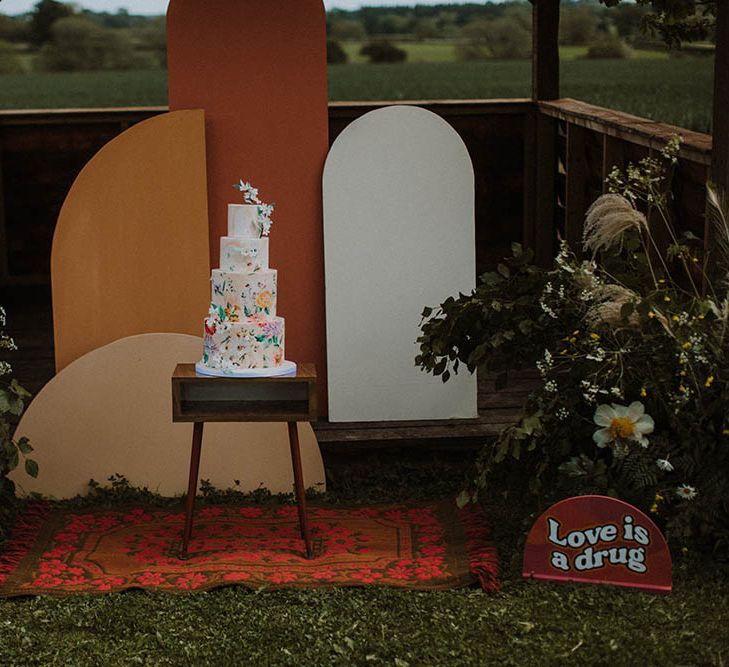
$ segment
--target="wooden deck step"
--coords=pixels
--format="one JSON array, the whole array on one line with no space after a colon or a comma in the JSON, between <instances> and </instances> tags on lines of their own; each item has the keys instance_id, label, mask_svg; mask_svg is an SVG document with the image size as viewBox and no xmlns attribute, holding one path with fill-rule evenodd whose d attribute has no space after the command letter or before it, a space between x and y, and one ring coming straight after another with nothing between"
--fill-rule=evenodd
<instances>
[{"instance_id":1,"label":"wooden deck step","mask_svg":"<svg viewBox=\"0 0 729 667\"><path fill-rule=\"evenodd\" d=\"M478 384L478 418L471 419L371 422L339 422L319 421L312 424L321 445L363 444L367 443L384 445L401 442L466 441L478 441L497 436L503 428L517 422L529 393L537 386L539 379L535 371L510 372L504 382L492 377L483 378Z\"/></svg>"}]
</instances>

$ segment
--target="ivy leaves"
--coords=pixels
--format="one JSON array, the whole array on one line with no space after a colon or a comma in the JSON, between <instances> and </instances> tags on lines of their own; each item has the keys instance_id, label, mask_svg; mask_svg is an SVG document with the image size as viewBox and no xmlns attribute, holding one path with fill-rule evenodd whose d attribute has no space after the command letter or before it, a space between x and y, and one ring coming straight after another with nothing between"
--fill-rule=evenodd
<instances>
[{"instance_id":1,"label":"ivy leaves","mask_svg":"<svg viewBox=\"0 0 729 667\"><path fill-rule=\"evenodd\" d=\"M512 257L497 266L497 270L483 274L477 287L471 294L448 298L438 307L425 307L422 313L421 336L416 340L420 345L420 352L415 359L415 365L447 382L464 364L469 372L497 372L521 367L529 351L538 347L538 335L544 324L543 312L532 296L543 289L547 274L544 270L531 265L532 252L523 250L519 243L512 244Z\"/></svg>"}]
</instances>

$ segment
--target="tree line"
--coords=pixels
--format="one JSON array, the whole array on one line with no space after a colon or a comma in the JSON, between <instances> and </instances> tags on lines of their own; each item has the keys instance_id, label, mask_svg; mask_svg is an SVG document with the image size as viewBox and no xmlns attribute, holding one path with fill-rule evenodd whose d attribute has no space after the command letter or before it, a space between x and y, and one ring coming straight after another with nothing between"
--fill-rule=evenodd
<instances>
[{"instance_id":1,"label":"tree line","mask_svg":"<svg viewBox=\"0 0 729 667\"><path fill-rule=\"evenodd\" d=\"M480 60L492 58L527 58L531 50L531 5L525 0L505 2L425 5L394 7L366 7L356 10L333 10L327 13L328 59L329 63L343 63L349 59L342 44L361 43L360 53L372 62L393 62L406 60L406 52L397 44L446 40L455 43L455 55L460 60ZM59 71L82 70L165 68L166 64L165 20L163 16L150 17L132 15L123 10L114 13L89 11L57 0L39 0L31 12L15 17L0 15L0 73L34 70ZM560 43L569 46L588 46L588 57L624 57L631 48L653 48L663 44L660 25L656 26L656 2L665 4L665 0L637 0L636 4L616 0L563 0L560 23ZM695 0L672 0L673 6L689 13L694 10ZM652 20L654 36L646 35L645 26L651 27Z\"/></svg>"}]
</instances>

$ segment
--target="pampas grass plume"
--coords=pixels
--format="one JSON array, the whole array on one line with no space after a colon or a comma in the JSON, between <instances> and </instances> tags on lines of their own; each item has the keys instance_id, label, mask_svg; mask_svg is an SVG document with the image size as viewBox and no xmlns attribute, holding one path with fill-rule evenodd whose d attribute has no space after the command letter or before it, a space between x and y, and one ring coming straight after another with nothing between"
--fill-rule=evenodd
<instances>
[{"instance_id":1,"label":"pampas grass plume","mask_svg":"<svg viewBox=\"0 0 729 667\"><path fill-rule=\"evenodd\" d=\"M607 249L616 244L620 241L624 232L630 229L647 230L647 221L644 215L635 209L625 197L617 194L605 194L598 198L590 207L587 212L583 234L583 247L596 253L602 249Z\"/></svg>"}]
</instances>

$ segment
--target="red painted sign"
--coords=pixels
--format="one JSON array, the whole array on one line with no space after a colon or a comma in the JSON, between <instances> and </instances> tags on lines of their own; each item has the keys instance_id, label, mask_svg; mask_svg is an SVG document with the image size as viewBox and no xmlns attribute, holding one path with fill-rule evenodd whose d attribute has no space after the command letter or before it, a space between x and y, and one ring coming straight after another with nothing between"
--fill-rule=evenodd
<instances>
[{"instance_id":1,"label":"red painted sign","mask_svg":"<svg viewBox=\"0 0 729 667\"><path fill-rule=\"evenodd\" d=\"M581 496L564 500L550 507L535 523L529 533L524 553L523 574L525 578L565 582L598 583L637 588L652 592L669 593L672 588L672 563L669 549L662 533L646 515L628 503L605 496Z\"/></svg>"}]
</instances>

